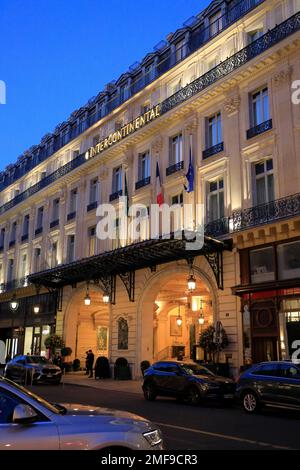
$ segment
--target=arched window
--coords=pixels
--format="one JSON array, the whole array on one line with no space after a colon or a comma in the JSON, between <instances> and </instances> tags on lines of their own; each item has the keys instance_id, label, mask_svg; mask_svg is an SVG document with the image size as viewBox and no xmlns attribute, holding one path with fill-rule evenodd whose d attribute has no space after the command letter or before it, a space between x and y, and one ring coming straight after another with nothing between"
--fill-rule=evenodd
<instances>
[{"instance_id":1,"label":"arched window","mask_svg":"<svg viewBox=\"0 0 300 470\"><path fill-rule=\"evenodd\" d=\"M124 318L120 318L118 321L118 349L121 350L128 350L128 322Z\"/></svg>"}]
</instances>

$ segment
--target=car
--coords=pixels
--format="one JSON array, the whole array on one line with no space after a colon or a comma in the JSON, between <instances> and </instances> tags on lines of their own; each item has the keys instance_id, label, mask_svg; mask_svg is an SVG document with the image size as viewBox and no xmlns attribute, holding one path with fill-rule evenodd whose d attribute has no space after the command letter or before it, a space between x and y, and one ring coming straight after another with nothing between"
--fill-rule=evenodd
<instances>
[{"instance_id":1,"label":"car","mask_svg":"<svg viewBox=\"0 0 300 470\"><path fill-rule=\"evenodd\" d=\"M15 357L10 361L8 362L5 368L4 375L5 377L14 381L22 383L26 385L30 384L45 383L59 384L61 381L62 373L61 369L43 356L31 355L20 355Z\"/></svg>"},{"instance_id":2,"label":"car","mask_svg":"<svg viewBox=\"0 0 300 470\"><path fill-rule=\"evenodd\" d=\"M231 379L215 375L202 365L190 362L168 361L161 361L155 363L146 370L144 375L143 390L145 399L151 401L155 400L157 396L175 397L179 401L186 401L192 405L196 405L201 401L205 399L215 399L228 402L234 400L235 392L235 383Z\"/></svg>"},{"instance_id":3,"label":"car","mask_svg":"<svg viewBox=\"0 0 300 470\"><path fill-rule=\"evenodd\" d=\"M258 411L263 405L284 408L291 408L300 410L300 366L289 361L273 361L271 362L264 362L253 366L243 373L238 380L236 393L245 411L250 414Z\"/></svg>"},{"instance_id":4,"label":"car","mask_svg":"<svg viewBox=\"0 0 300 470\"><path fill-rule=\"evenodd\" d=\"M126 412L103 408L73 404L51 404L33 393L5 378L0 378L0 450L97 450L106 451L114 449L133 450L163 450L164 446L161 432L158 427L142 417Z\"/></svg>"}]
</instances>

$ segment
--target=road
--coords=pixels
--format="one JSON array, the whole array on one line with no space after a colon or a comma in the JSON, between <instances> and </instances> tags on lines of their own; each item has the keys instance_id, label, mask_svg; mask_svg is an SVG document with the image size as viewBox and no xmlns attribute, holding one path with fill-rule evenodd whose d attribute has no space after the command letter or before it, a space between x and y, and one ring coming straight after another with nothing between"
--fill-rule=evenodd
<instances>
[{"instance_id":1,"label":"road","mask_svg":"<svg viewBox=\"0 0 300 470\"><path fill-rule=\"evenodd\" d=\"M238 406L228 407L223 407L219 405L202 405L196 408L184 404L180 404L171 399L158 399L154 402L146 402L141 395L114 391L100 390L75 385L47 386L39 386L31 387L35 393L51 401L62 403L90 404L94 406L103 406L132 412L143 416L158 424L163 432L167 448L171 450L185 449L190 450L229 450L274 449L300 449L299 433L300 413L281 410L266 409L260 414L248 416Z\"/></svg>"}]
</instances>

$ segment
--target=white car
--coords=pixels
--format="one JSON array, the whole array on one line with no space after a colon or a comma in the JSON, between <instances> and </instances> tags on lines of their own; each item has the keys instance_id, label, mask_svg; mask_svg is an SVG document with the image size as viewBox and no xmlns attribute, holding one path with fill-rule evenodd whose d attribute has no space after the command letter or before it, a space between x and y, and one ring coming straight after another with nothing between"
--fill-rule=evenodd
<instances>
[{"instance_id":1,"label":"white car","mask_svg":"<svg viewBox=\"0 0 300 470\"><path fill-rule=\"evenodd\" d=\"M0 450L112 450L113 448L133 450L160 450L164 449L161 433L157 426L139 416L126 412L90 406L67 404L59 405L50 403L10 381L0 377Z\"/></svg>"}]
</instances>

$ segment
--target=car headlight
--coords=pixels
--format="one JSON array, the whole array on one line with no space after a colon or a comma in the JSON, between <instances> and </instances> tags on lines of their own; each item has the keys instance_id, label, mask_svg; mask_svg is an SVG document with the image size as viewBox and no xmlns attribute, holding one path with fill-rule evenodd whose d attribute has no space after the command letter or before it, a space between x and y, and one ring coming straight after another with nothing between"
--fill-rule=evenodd
<instances>
[{"instance_id":1,"label":"car headlight","mask_svg":"<svg viewBox=\"0 0 300 470\"><path fill-rule=\"evenodd\" d=\"M159 430L154 430L149 432L143 433L143 435L149 444L151 446L155 446L161 443L162 442L162 438L161 434Z\"/></svg>"}]
</instances>

